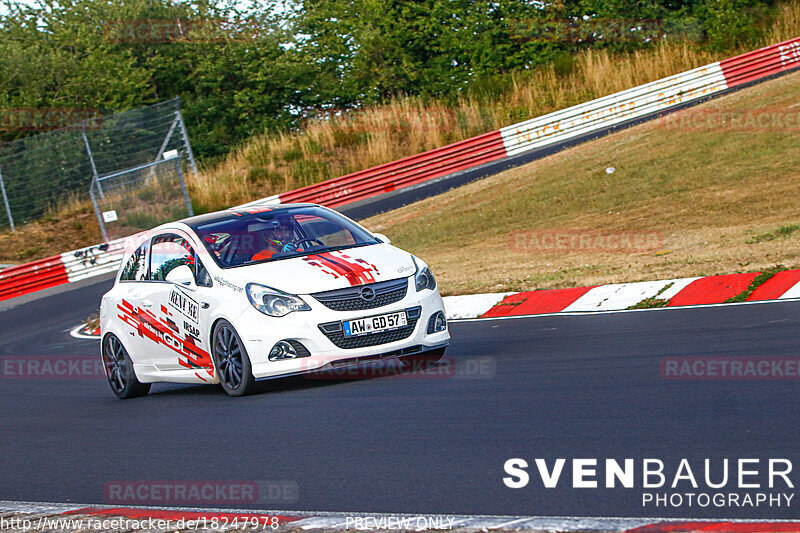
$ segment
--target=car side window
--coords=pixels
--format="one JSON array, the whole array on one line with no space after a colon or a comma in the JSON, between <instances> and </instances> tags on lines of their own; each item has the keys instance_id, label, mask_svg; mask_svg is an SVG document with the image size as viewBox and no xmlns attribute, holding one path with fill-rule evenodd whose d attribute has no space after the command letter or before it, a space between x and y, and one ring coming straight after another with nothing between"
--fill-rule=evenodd
<instances>
[{"instance_id":1,"label":"car side window","mask_svg":"<svg viewBox=\"0 0 800 533\"><path fill-rule=\"evenodd\" d=\"M147 265L146 261L149 242L145 242L131 254L127 262L120 275L120 281L142 281L147 279Z\"/></svg>"},{"instance_id":2,"label":"car side window","mask_svg":"<svg viewBox=\"0 0 800 533\"><path fill-rule=\"evenodd\" d=\"M210 287L213 285L211 277L208 271L202 262L198 257L196 263L197 263L196 282L198 286Z\"/></svg>"},{"instance_id":3,"label":"car side window","mask_svg":"<svg viewBox=\"0 0 800 533\"><path fill-rule=\"evenodd\" d=\"M152 281L165 281L167 275L175 268L184 265L188 265L195 273L195 264L196 258L194 250L185 238L175 234L164 234L154 237L152 240L150 259L150 274L149 279Z\"/></svg>"}]
</instances>

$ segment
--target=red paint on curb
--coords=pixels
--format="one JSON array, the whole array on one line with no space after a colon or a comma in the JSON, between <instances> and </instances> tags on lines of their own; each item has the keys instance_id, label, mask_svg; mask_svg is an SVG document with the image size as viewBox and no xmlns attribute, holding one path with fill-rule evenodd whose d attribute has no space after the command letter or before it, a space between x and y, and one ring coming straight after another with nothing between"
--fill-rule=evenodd
<instances>
[{"instance_id":1,"label":"red paint on curb","mask_svg":"<svg viewBox=\"0 0 800 533\"><path fill-rule=\"evenodd\" d=\"M79 329L78 333L83 335L100 337L101 332L100 327L91 328L87 325L85 325Z\"/></svg>"},{"instance_id":2,"label":"red paint on curb","mask_svg":"<svg viewBox=\"0 0 800 533\"><path fill-rule=\"evenodd\" d=\"M595 286L564 289L558 289L523 292L508 296L481 316L483 318L537 314L560 312L594 287Z\"/></svg>"},{"instance_id":3,"label":"red paint on curb","mask_svg":"<svg viewBox=\"0 0 800 533\"><path fill-rule=\"evenodd\" d=\"M758 287L753 292L746 301L769 300L777 299L789 290L791 287L800 282L800 270L789 270L776 273L774 276Z\"/></svg>"},{"instance_id":4,"label":"red paint on curb","mask_svg":"<svg viewBox=\"0 0 800 533\"><path fill-rule=\"evenodd\" d=\"M237 518L241 521L248 519L258 518L262 523L266 520L277 518L279 524L291 522L305 518L301 517L255 513L234 513L230 512L161 510L151 509L140 509L123 507L111 508L97 508L87 507L62 513L64 515L76 515L109 516L137 519L153 518L159 520L167 520L176 521L180 520L191 521L206 519L210 520L214 518L232 520Z\"/></svg>"},{"instance_id":5,"label":"red paint on curb","mask_svg":"<svg viewBox=\"0 0 800 533\"><path fill-rule=\"evenodd\" d=\"M668 522L652 524L629 530L625 533L646 533L709 532L740 533L800 533L800 522L730 522L688 521L686 522Z\"/></svg>"},{"instance_id":6,"label":"red paint on curb","mask_svg":"<svg viewBox=\"0 0 800 533\"><path fill-rule=\"evenodd\" d=\"M745 273L741 274L735 274L705 277L694 281L682 290L670 300L669 306L699 305L703 304L722 303L728 299L746 290L751 282L760 273Z\"/></svg>"}]
</instances>

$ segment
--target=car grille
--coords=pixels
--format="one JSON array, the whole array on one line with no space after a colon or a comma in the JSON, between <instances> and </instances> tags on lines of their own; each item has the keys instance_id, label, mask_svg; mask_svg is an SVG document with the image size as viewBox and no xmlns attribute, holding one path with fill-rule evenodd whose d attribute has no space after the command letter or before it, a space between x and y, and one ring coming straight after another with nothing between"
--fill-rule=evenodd
<instances>
[{"instance_id":1,"label":"car grille","mask_svg":"<svg viewBox=\"0 0 800 533\"><path fill-rule=\"evenodd\" d=\"M407 338L412 334L421 315L421 307L415 307L406 309L408 324L401 328L389 331L352 337L345 337L341 321L320 324L319 328L333 344L342 349L354 349L380 345L397 341Z\"/></svg>"},{"instance_id":2,"label":"car grille","mask_svg":"<svg viewBox=\"0 0 800 533\"><path fill-rule=\"evenodd\" d=\"M336 311L352 311L373 309L395 303L401 300L406 296L408 285L408 279L402 279L376 283L311 294L314 298L327 307ZM361 297L363 288L368 288L374 290L374 299L368 301Z\"/></svg>"}]
</instances>

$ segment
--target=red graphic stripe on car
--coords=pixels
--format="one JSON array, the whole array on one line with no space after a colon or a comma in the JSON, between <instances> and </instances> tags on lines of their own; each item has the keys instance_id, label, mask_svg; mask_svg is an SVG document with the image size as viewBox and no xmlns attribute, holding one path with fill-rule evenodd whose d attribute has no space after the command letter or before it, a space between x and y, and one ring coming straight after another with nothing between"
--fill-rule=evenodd
<instances>
[{"instance_id":1,"label":"red graphic stripe on car","mask_svg":"<svg viewBox=\"0 0 800 533\"><path fill-rule=\"evenodd\" d=\"M352 286L375 282L376 280L375 275L379 273L376 266L362 260L349 261L353 258L343 254L336 256L331 252L324 252L310 257L318 258L323 265L333 270L341 276L344 276Z\"/></svg>"},{"instance_id":2,"label":"red graphic stripe on car","mask_svg":"<svg viewBox=\"0 0 800 533\"><path fill-rule=\"evenodd\" d=\"M365 282L376 282L376 277L379 273L377 266L360 258L353 258L343 252L339 251L340 252L335 252L340 259L348 262L353 261L357 264L353 265L356 268L364 268L363 275L368 281Z\"/></svg>"},{"instance_id":3,"label":"red graphic stripe on car","mask_svg":"<svg viewBox=\"0 0 800 533\"><path fill-rule=\"evenodd\" d=\"M314 267L316 267L333 278L333 279L337 279L341 277L339 273L326 267L322 262L322 260L309 255L303 258L303 261Z\"/></svg>"},{"instance_id":4,"label":"red graphic stripe on car","mask_svg":"<svg viewBox=\"0 0 800 533\"><path fill-rule=\"evenodd\" d=\"M210 356L207 352L198 347L192 337L181 338L173 332L167 324L161 321L153 314L141 308L136 309L128 301L124 300L116 307L123 313L117 316L135 329L140 336L167 347L178 354L178 364L186 368L192 368L204 370L212 377L214 376L214 366Z\"/></svg>"},{"instance_id":5,"label":"red graphic stripe on car","mask_svg":"<svg viewBox=\"0 0 800 533\"><path fill-rule=\"evenodd\" d=\"M321 254L316 254L316 256L324 265L333 270L340 276L344 276L351 285L359 285L356 273L351 269L347 268L347 266L330 258L329 256Z\"/></svg>"}]
</instances>

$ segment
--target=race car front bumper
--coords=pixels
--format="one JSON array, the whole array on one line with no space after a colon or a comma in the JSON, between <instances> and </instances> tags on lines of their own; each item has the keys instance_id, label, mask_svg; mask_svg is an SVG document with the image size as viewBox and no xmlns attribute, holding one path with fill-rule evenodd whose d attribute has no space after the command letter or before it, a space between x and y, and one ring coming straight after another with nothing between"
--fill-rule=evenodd
<instances>
[{"instance_id":1,"label":"race car front bumper","mask_svg":"<svg viewBox=\"0 0 800 533\"><path fill-rule=\"evenodd\" d=\"M238 322L249 327L239 331L250 358L254 377L260 380L300 374L353 364L358 364L440 350L447 347L450 337L448 329L438 331L433 327L437 313L444 317L444 304L437 290L416 291L411 285L405 297L394 304L369 310L342 312L329 309L310 296L302 296L313 310L304 312L295 312L280 318L265 317L253 308L249 316ZM397 312L405 311L408 323L405 327L382 332L353 337L345 337L342 324L346 321ZM296 347L298 356L294 358L270 361L269 354L277 342L286 342Z\"/></svg>"}]
</instances>

